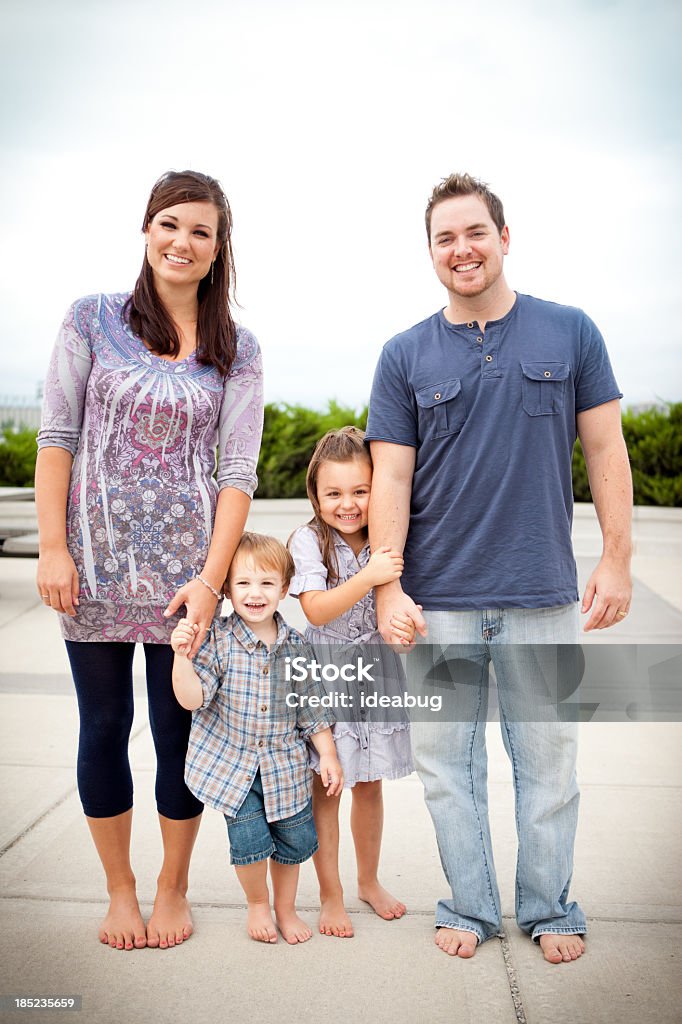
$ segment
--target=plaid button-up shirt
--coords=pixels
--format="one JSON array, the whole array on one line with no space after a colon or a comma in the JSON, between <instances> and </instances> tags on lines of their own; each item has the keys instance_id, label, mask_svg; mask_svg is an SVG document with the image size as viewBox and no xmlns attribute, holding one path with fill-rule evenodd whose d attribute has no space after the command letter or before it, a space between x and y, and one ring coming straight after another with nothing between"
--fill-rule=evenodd
<instances>
[{"instance_id":1,"label":"plaid button-up shirt","mask_svg":"<svg viewBox=\"0 0 682 1024\"><path fill-rule=\"evenodd\" d=\"M267 821L275 821L290 817L304 808L311 796L311 774L306 746L307 737L333 725L334 719L323 707L287 707L286 694L323 696L324 691L312 682L298 683L285 681L285 658L305 655L304 639L288 626L276 611L277 638L272 650L261 642L237 614L215 620L192 663L201 683L204 698L202 707L194 712L186 760L185 781L195 797L230 817L236 816L260 768Z\"/></svg>"}]
</instances>

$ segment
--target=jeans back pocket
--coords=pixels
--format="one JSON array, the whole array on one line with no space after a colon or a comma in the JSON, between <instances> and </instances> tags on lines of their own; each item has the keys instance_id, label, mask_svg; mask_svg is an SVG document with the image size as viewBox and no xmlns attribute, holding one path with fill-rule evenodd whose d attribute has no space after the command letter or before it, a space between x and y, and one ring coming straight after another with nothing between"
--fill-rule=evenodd
<instances>
[{"instance_id":1,"label":"jeans back pocket","mask_svg":"<svg viewBox=\"0 0 682 1024\"><path fill-rule=\"evenodd\" d=\"M423 387L416 391L416 399L418 406L419 432L420 441L446 436L460 431L466 419L466 410L461 385L461 379L457 378Z\"/></svg>"},{"instance_id":2,"label":"jeans back pocket","mask_svg":"<svg viewBox=\"0 0 682 1024\"><path fill-rule=\"evenodd\" d=\"M522 375L522 402L524 410L530 416L556 415L563 410L566 384L570 371L569 363L532 361L521 363Z\"/></svg>"}]
</instances>

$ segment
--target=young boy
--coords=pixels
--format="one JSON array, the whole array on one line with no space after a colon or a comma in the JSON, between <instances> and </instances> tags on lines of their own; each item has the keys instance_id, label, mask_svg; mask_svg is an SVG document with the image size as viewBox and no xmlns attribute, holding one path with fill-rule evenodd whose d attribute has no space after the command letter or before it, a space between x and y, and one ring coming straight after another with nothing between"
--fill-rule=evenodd
<instances>
[{"instance_id":1,"label":"young boy","mask_svg":"<svg viewBox=\"0 0 682 1024\"><path fill-rule=\"evenodd\" d=\"M295 902L300 864L317 852L318 844L312 813L311 778L306 747L308 737L321 757L322 780L330 797L342 792L343 778L330 728L333 721L322 708L285 696L281 678L287 647L292 645L290 655L300 654L303 638L286 624L277 610L295 570L292 557L279 540L245 532L236 551L224 588L235 610L228 618L216 619L192 662L186 657L197 627L181 619L170 639L174 651L173 688L180 705L194 712L184 779L197 798L224 813L230 842L230 856L248 903L247 933L257 941L276 943L276 924L286 941L293 944L311 939L311 929L296 915ZM273 888L274 921L271 913L267 877L268 857ZM297 687L286 683L290 695Z\"/></svg>"}]
</instances>

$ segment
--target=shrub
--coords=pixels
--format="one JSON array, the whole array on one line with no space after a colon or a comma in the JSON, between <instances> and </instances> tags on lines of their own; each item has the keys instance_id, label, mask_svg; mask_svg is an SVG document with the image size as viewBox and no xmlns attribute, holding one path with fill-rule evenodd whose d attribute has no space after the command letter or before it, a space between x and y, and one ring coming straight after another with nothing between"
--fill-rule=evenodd
<instances>
[{"instance_id":1,"label":"shrub","mask_svg":"<svg viewBox=\"0 0 682 1024\"><path fill-rule=\"evenodd\" d=\"M25 487L33 486L37 451L36 444L36 431L29 428L24 428L16 432L6 427L0 436L0 485L4 486Z\"/></svg>"}]
</instances>

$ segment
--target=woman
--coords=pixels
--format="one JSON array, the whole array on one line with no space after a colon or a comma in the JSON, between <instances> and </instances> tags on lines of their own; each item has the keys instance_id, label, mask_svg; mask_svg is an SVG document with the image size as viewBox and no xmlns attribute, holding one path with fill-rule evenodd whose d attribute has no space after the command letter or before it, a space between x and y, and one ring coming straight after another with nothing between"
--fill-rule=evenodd
<instances>
[{"instance_id":1,"label":"woman","mask_svg":"<svg viewBox=\"0 0 682 1024\"><path fill-rule=\"evenodd\" d=\"M217 180L196 172L168 172L154 185L144 217L145 259L132 295L87 296L70 307L58 337L48 374L36 472L36 499L40 536L37 584L42 601L60 614L79 704L78 786L86 818L106 875L111 904L99 930L100 940L114 948L170 947L190 937L193 921L186 896L189 862L203 807L184 785L184 762L192 715L177 704L172 692L170 635L183 604L188 618L198 626L193 654L215 614L222 584L244 526L256 481L256 465L262 428L261 361L255 337L232 321L228 302L234 286L230 207ZM141 915L129 856L133 795L127 745L133 716L132 664L134 644L144 643L150 722L157 758L156 795L164 852L153 912L145 928Z\"/></svg>"}]
</instances>

